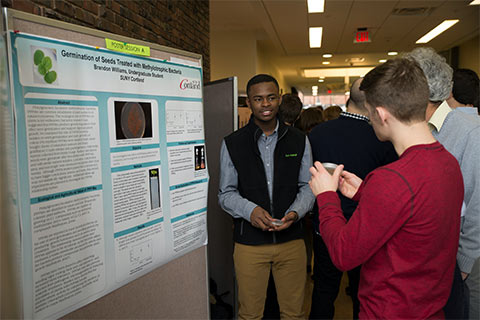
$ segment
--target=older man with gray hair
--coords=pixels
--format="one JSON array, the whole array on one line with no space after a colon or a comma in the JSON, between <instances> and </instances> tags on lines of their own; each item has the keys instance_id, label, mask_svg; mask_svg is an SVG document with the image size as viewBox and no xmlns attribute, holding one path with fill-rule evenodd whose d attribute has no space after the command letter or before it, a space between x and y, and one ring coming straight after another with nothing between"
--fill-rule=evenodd
<instances>
[{"instance_id":1,"label":"older man with gray hair","mask_svg":"<svg viewBox=\"0 0 480 320\"><path fill-rule=\"evenodd\" d=\"M459 246L457 256L457 262L459 270L456 270L451 296L444 311L446 318L464 319L468 317L468 309L456 308L451 305L455 300L461 304L460 298L466 289L463 282L471 272L474 264L480 255L480 122L478 118L450 108L445 100L451 95L453 69L446 63L444 58L439 55L431 48L417 48L405 55L408 58L414 60L420 65L427 79L430 93L428 106L426 110L426 118L431 128L433 136L458 160L462 172L465 190L461 224ZM472 301L473 304L479 301Z\"/></svg>"}]
</instances>

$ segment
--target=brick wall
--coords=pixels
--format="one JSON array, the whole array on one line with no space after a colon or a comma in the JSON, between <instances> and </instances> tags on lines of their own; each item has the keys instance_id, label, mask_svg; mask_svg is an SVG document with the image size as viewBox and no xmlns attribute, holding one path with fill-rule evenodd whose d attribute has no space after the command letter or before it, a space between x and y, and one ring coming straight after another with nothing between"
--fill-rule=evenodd
<instances>
[{"instance_id":1,"label":"brick wall","mask_svg":"<svg viewBox=\"0 0 480 320\"><path fill-rule=\"evenodd\" d=\"M38 15L134 38L200 54L203 56L203 75L205 83L210 80L209 27L209 0L204 0L0 0L3 6Z\"/></svg>"}]
</instances>

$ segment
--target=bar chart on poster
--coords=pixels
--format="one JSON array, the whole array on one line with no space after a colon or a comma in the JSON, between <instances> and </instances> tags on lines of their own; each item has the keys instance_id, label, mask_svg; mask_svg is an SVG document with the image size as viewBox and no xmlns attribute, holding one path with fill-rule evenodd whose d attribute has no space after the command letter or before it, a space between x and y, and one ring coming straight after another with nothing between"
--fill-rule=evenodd
<instances>
[{"instance_id":1,"label":"bar chart on poster","mask_svg":"<svg viewBox=\"0 0 480 320\"><path fill-rule=\"evenodd\" d=\"M7 34L13 111L15 115L18 182L18 203L21 232L23 314L25 318L45 318L60 317L104 295L170 261L207 244L206 214L209 177L206 158L202 95L202 66L110 50L92 45L10 30Z\"/></svg>"}]
</instances>

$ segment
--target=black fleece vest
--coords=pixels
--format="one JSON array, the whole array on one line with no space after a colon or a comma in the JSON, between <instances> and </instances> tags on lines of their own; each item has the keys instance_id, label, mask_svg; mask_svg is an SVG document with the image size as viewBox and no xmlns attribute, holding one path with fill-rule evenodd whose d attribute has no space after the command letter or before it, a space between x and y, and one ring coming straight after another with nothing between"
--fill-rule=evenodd
<instances>
[{"instance_id":1,"label":"black fleece vest","mask_svg":"<svg viewBox=\"0 0 480 320\"><path fill-rule=\"evenodd\" d=\"M238 130L225 138L225 142L230 156L238 174L238 188L240 195L261 207L271 214L274 218L281 219L295 199L298 192L298 177L305 146L305 135L296 129L285 125L279 121L278 138L274 153L273 196L272 203L270 203L264 166L257 143L263 132L254 122L252 118L248 125ZM279 243L302 238L303 232L302 221L295 222L288 228L279 232L268 232L254 227L247 221L243 219L234 219L234 241L242 244L253 245Z\"/></svg>"}]
</instances>

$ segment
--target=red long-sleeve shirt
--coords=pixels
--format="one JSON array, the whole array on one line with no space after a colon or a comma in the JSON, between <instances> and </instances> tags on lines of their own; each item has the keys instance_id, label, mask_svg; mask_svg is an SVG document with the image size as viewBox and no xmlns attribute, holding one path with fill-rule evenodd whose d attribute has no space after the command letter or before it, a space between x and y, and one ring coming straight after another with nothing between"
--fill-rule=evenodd
<instances>
[{"instance_id":1,"label":"red long-sleeve shirt","mask_svg":"<svg viewBox=\"0 0 480 320\"><path fill-rule=\"evenodd\" d=\"M317 196L320 219L320 232L327 246L333 262L339 269L348 270L362 264L359 292L359 298L361 303L360 318L375 319L422 319L443 315L442 310L448 298L452 283L459 236L461 206L463 198L463 181L459 166L455 158L437 142L432 144L414 146L407 149L401 156L399 160L371 172L365 179L354 197L360 204L347 224L341 211L340 202L335 192L325 192Z\"/></svg>"}]
</instances>

